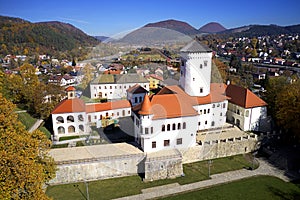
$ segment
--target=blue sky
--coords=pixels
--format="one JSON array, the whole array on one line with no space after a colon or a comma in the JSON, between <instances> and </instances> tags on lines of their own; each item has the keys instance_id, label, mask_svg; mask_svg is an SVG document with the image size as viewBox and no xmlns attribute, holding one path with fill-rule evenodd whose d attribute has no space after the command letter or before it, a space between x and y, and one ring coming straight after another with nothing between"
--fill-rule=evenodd
<instances>
[{"instance_id":1,"label":"blue sky","mask_svg":"<svg viewBox=\"0 0 300 200\"><path fill-rule=\"evenodd\" d=\"M107 1L89 0L80 1L78 0L49 0L43 1L31 0L27 1L23 0L0 0L0 15L19 17L32 22L51 21L60 21L72 24L90 35L102 35L111 36L126 31L141 27L148 23L171 19L181 20L186 22L198 29L199 28L209 22L218 22L227 28L232 28L252 24L266 24L289 25L300 24L300 0L250 0L246 1L242 0L230 0L220 1L216 0L212 1L192 0L143 0L135 1L131 0L127 1L105 0Z\"/></svg>"}]
</instances>

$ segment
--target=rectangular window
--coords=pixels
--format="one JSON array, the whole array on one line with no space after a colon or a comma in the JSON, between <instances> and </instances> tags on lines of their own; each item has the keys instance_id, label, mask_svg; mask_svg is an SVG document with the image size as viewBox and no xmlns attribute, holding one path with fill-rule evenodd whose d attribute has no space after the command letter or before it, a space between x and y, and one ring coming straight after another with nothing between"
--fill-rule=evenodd
<instances>
[{"instance_id":1,"label":"rectangular window","mask_svg":"<svg viewBox=\"0 0 300 200\"><path fill-rule=\"evenodd\" d=\"M112 89L112 86L110 86L110 89Z\"/></svg>"},{"instance_id":2,"label":"rectangular window","mask_svg":"<svg viewBox=\"0 0 300 200\"><path fill-rule=\"evenodd\" d=\"M195 78L193 78L193 81L195 81Z\"/></svg>"},{"instance_id":3,"label":"rectangular window","mask_svg":"<svg viewBox=\"0 0 300 200\"><path fill-rule=\"evenodd\" d=\"M186 129L186 122L183 122L183 129Z\"/></svg>"},{"instance_id":4,"label":"rectangular window","mask_svg":"<svg viewBox=\"0 0 300 200\"><path fill-rule=\"evenodd\" d=\"M153 134L154 130L153 132L153 127L151 127L151 134Z\"/></svg>"},{"instance_id":5,"label":"rectangular window","mask_svg":"<svg viewBox=\"0 0 300 200\"><path fill-rule=\"evenodd\" d=\"M200 87L200 93L203 93L203 87Z\"/></svg>"},{"instance_id":6,"label":"rectangular window","mask_svg":"<svg viewBox=\"0 0 300 200\"><path fill-rule=\"evenodd\" d=\"M209 110L208 108L207 113L210 113L210 109Z\"/></svg>"},{"instance_id":7,"label":"rectangular window","mask_svg":"<svg viewBox=\"0 0 300 200\"><path fill-rule=\"evenodd\" d=\"M213 103L212 108L215 108L215 104L214 105Z\"/></svg>"},{"instance_id":8,"label":"rectangular window","mask_svg":"<svg viewBox=\"0 0 300 200\"><path fill-rule=\"evenodd\" d=\"M156 148L156 141L153 141L152 144L152 148Z\"/></svg>"},{"instance_id":9,"label":"rectangular window","mask_svg":"<svg viewBox=\"0 0 300 200\"><path fill-rule=\"evenodd\" d=\"M204 61L204 66L206 67L208 63L208 61Z\"/></svg>"},{"instance_id":10,"label":"rectangular window","mask_svg":"<svg viewBox=\"0 0 300 200\"><path fill-rule=\"evenodd\" d=\"M203 66L201 65L203 64L200 64L200 68L201 70Z\"/></svg>"},{"instance_id":11,"label":"rectangular window","mask_svg":"<svg viewBox=\"0 0 300 200\"><path fill-rule=\"evenodd\" d=\"M223 103L223 108L225 108L226 104L227 103Z\"/></svg>"},{"instance_id":12,"label":"rectangular window","mask_svg":"<svg viewBox=\"0 0 300 200\"><path fill-rule=\"evenodd\" d=\"M207 121L205 121L205 125L207 125Z\"/></svg>"},{"instance_id":13,"label":"rectangular window","mask_svg":"<svg viewBox=\"0 0 300 200\"><path fill-rule=\"evenodd\" d=\"M206 114L206 109L204 109L204 114Z\"/></svg>"},{"instance_id":14,"label":"rectangular window","mask_svg":"<svg viewBox=\"0 0 300 200\"><path fill-rule=\"evenodd\" d=\"M164 140L164 145L165 147L170 145L170 140Z\"/></svg>"},{"instance_id":15,"label":"rectangular window","mask_svg":"<svg viewBox=\"0 0 300 200\"><path fill-rule=\"evenodd\" d=\"M143 129L141 125L140 129L140 133L143 134Z\"/></svg>"},{"instance_id":16,"label":"rectangular window","mask_svg":"<svg viewBox=\"0 0 300 200\"><path fill-rule=\"evenodd\" d=\"M178 138L176 141L176 143L177 145L181 145L182 143L182 138Z\"/></svg>"},{"instance_id":17,"label":"rectangular window","mask_svg":"<svg viewBox=\"0 0 300 200\"><path fill-rule=\"evenodd\" d=\"M145 128L145 134L149 134L149 129L147 128Z\"/></svg>"}]
</instances>

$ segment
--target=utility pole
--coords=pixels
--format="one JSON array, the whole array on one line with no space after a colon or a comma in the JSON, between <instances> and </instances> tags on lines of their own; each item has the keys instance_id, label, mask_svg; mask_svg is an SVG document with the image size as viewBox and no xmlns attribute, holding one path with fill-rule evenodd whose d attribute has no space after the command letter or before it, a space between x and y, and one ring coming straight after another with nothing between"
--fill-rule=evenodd
<instances>
[{"instance_id":1,"label":"utility pole","mask_svg":"<svg viewBox=\"0 0 300 200\"><path fill-rule=\"evenodd\" d=\"M211 170L210 172L211 169L210 168L213 161L212 160L208 160L208 176L210 179Z\"/></svg>"},{"instance_id":2,"label":"utility pole","mask_svg":"<svg viewBox=\"0 0 300 200\"><path fill-rule=\"evenodd\" d=\"M85 181L86 191L86 196L87 194L86 199L89 200L89 195L88 186L88 182Z\"/></svg>"}]
</instances>

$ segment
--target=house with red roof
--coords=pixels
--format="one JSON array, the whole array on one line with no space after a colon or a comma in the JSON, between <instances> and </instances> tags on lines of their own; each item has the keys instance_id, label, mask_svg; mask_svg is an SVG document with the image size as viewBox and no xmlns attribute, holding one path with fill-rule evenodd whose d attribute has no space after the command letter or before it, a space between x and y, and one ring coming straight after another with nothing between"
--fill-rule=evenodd
<instances>
[{"instance_id":1,"label":"house with red roof","mask_svg":"<svg viewBox=\"0 0 300 200\"><path fill-rule=\"evenodd\" d=\"M253 93L249 89L239 86L230 84L226 88L226 95L230 98L229 101L227 115L227 120L232 123L239 127L242 131L259 131L262 127L267 118L267 103Z\"/></svg>"},{"instance_id":2,"label":"house with red roof","mask_svg":"<svg viewBox=\"0 0 300 200\"><path fill-rule=\"evenodd\" d=\"M75 90L76 90L73 86L69 86L65 91L67 92L67 98L63 100L53 109L52 113L53 135L55 140L59 140L60 137L68 136L81 135L86 135L90 133L90 126L95 125L98 127L102 127L104 122L108 119L110 120L117 119L121 117L126 117L131 116L131 106L129 100L121 100L112 102L100 103L86 104L83 100L76 97L75 94Z\"/></svg>"}]
</instances>

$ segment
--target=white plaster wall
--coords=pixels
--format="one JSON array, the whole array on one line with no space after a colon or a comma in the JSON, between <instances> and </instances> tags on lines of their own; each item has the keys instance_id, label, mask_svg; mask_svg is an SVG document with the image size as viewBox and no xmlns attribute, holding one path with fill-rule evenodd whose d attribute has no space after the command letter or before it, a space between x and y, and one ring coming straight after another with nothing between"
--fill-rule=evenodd
<instances>
[{"instance_id":1,"label":"white plaster wall","mask_svg":"<svg viewBox=\"0 0 300 200\"><path fill-rule=\"evenodd\" d=\"M126 98L127 96L127 92L126 90L136 84L138 84L145 88L147 90L149 90L149 83L126 83L122 84L92 84L90 85L91 97L93 99L99 98L98 94L101 92L102 92L102 98L113 99L117 99Z\"/></svg>"},{"instance_id":2,"label":"white plaster wall","mask_svg":"<svg viewBox=\"0 0 300 200\"><path fill-rule=\"evenodd\" d=\"M77 113L68 113L56 114L52 114L52 119L53 127L54 137L57 138L64 136L82 135L86 134L89 130L88 130L86 125L87 123L87 117L85 113L86 112L81 112ZM60 127L60 126L64 127L65 131L65 133L63 134L59 134L58 131L58 127ZM74 133L70 133L68 132L68 128L69 126L73 126L75 127L75 131ZM64 119L64 123L57 123L57 122L56 118L60 116ZM68 122L67 119L68 116L73 116L74 118L74 122ZM80 121L78 118L79 115L82 115L83 119L83 121ZM84 129L84 131L81 131L79 128L80 125L83 125Z\"/></svg>"},{"instance_id":3,"label":"white plaster wall","mask_svg":"<svg viewBox=\"0 0 300 200\"><path fill-rule=\"evenodd\" d=\"M187 54L185 53L181 55L186 59L185 67L181 68L184 70L183 74L184 75L180 78L185 80L180 80L181 86L184 88L185 92L192 96L206 96L211 93L210 92L211 72L211 64L212 52L206 53L208 52L199 52L195 53L189 53ZM199 88L203 88L203 92L201 93ZM207 63L206 67L204 64L205 60ZM201 65L202 67L199 66Z\"/></svg>"},{"instance_id":4,"label":"white plaster wall","mask_svg":"<svg viewBox=\"0 0 300 200\"><path fill-rule=\"evenodd\" d=\"M141 134L139 129L138 137L141 137L141 145L145 153L146 152L153 152L161 150L171 149L178 148L187 148L193 146L195 146L196 142L197 120L197 116L192 116L188 117L184 117L164 119L153 120L148 123L142 123L143 133ZM150 132L150 127L153 127L153 134L149 133L150 134L144 134L144 128L148 127ZM164 144L164 140L170 140L170 145L166 147ZM182 144L177 145L177 138L182 138ZM156 148L152 148L152 142L156 141ZM165 126L165 130L166 131L162 132L162 127L163 123ZM176 130L172 130L174 122L176 125ZM167 131L167 124L170 124L170 131ZM186 129L183 129L183 122L187 123L186 124ZM182 129L178 130L178 123L181 123L181 128Z\"/></svg>"}]
</instances>

